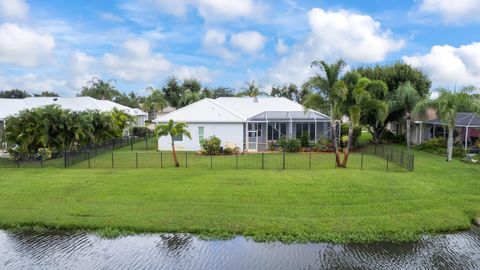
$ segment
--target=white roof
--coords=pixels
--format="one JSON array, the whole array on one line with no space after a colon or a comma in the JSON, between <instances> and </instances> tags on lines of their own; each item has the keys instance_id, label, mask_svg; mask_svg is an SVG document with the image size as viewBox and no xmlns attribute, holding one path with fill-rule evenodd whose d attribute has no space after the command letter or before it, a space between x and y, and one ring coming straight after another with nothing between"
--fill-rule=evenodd
<instances>
[{"instance_id":1,"label":"white roof","mask_svg":"<svg viewBox=\"0 0 480 270\"><path fill-rule=\"evenodd\" d=\"M221 97L216 99L212 99L206 98L167 114L157 117L153 122L167 122L171 119L177 122L188 122L193 123L202 122L213 123L211 122L236 123L244 123L250 118L264 112L304 112L305 108L300 104L286 98L280 97ZM314 112L313 110L308 110ZM321 114L327 118L325 115Z\"/></svg>"},{"instance_id":2,"label":"white roof","mask_svg":"<svg viewBox=\"0 0 480 270\"><path fill-rule=\"evenodd\" d=\"M132 108L107 100L99 100L89 97L72 97L68 98L62 97L30 97L22 99L0 99L0 120L2 120L9 116L19 113L21 110L57 104L64 109L68 109L74 111L96 110L103 111L110 111L116 108L132 116L142 116L147 114L139 109Z\"/></svg>"}]
</instances>

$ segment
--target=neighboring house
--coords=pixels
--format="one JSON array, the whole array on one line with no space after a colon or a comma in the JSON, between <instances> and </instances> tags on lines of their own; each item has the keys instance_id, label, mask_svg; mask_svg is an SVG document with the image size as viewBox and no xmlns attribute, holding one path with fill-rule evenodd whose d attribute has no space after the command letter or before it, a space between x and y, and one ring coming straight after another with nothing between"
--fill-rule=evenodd
<instances>
[{"instance_id":1,"label":"neighboring house","mask_svg":"<svg viewBox=\"0 0 480 270\"><path fill-rule=\"evenodd\" d=\"M223 97L215 99L206 98L162 116L157 117L154 122L158 124L167 123L170 119L176 122L184 122L188 124L188 129L192 136L191 140L185 137L174 138L177 150L194 151L201 149L200 140L214 135L221 139L223 147L238 147L243 150L255 152L268 150L270 145L282 137L297 137L304 133L308 133L310 140L315 141L324 136L328 136L330 118L319 112L305 108L300 104L285 98L273 97ZM169 150L171 146L171 139L167 137L159 137L159 150Z\"/></svg>"},{"instance_id":2,"label":"neighboring house","mask_svg":"<svg viewBox=\"0 0 480 270\"><path fill-rule=\"evenodd\" d=\"M454 133L455 137L455 142L460 143L466 148L475 145L480 139L480 117L478 114L471 112L462 112L457 114L457 117L455 123L455 129ZM427 120L422 121L414 120L411 129L411 140L413 144L421 144L433 138L438 137L448 138L448 129L445 123L444 123L437 118L434 112L429 111L427 115ZM389 130L398 135L405 133L405 124L403 123L393 122L389 124Z\"/></svg>"},{"instance_id":3,"label":"neighboring house","mask_svg":"<svg viewBox=\"0 0 480 270\"><path fill-rule=\"evenodd\" d=\"M147 114L139 109L132 108L107 100L99 100L89 97L73 97L69 98L63 97L30 97L22 99L0 99L0 129L3 130L4 126L4 121L8 116L12 116L19 113L20 111L48 105L58 105L62 108L74 111L97 110L102 111L110 111L116 108L136 118L134 125L139 126L145 126L145 121L147 118Z\"/></svg>"}]
</instances>

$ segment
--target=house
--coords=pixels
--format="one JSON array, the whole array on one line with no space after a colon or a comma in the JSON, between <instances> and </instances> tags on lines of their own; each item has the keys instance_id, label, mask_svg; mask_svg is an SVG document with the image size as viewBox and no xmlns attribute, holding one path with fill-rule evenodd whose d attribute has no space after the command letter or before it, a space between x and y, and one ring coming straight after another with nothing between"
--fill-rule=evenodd
<instances>
[{"instance_id":1,"label":"house","mask_svg":"<svg viewBox=\"0 0 480 270\"><path fill-rule=\"evenodd\" d=\"M301 104L282 97L222 97L215 99L206 98L162 116L158 117L153 121L157 124L166 123L171 119L175 122L184 122L188 124L188 129L192 136L191 140L184 137L174 138L177 149L187 151L195 151L201 149L200 143L202 139L215 135L222 140L222 147L238 147L243 150L252 152L268 150L271 145L281 137L298 137L303 133L307 133L311 141L315 141L324 136L328 136L330 120L328 116L316 111L304 108ZM158 144L159 150L169 150L171 146L170 137L160 137Z\"/></svg>"},{"instance_id":2,"label":"house","mask_svg":"<svg viewBox=\"0 0 480 270\"><path fill-rule=\"evenodd\" d=\"M421 144L433 138L438 137L448 138L448 129L445 123L436 117L435 113L432 109L427 112L427 120L422 121L418 120L414 120L411 129L410 135L412 144ZM454 132L455 142L460 143L466 148L475 145L480 139L480 117L477 113L471 112L461 112L457 114L455 122L455 128ZM398 135L405 133L405 123L391 122L389 125L389 130Z\"/></svg>"},{"instance_id":3,"label":"house","mask_svg":"<svg viewBox=\"0 0 480 270\"><path fill-rule=\"evenodd\" d=\"M99 100L89 97L29 97L22 99L0 99L0 130L3 130L5 118L17 114L22 110L51 105L58 105L62 108L74 111L96 110L103 111L110 111L116 108L134 117L135 117L135 126L145 126L145 121L147 118L147 114L139 109L132 108L107 100Z\"/></svg>"}]
</instances>

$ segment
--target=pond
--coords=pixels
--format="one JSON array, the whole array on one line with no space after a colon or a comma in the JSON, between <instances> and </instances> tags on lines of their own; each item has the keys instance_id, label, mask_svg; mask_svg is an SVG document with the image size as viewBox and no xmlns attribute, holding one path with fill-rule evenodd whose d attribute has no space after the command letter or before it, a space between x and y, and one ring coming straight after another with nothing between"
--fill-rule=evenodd
<instances>
[{"instance_id":1,"label":"pond","mask_svg":"<svg viewBox=\"0 0 480 270\"><path fill-rule=\"evenodd\" d=\"M350 269L354 268L369 269L480 269L480 230L476 228L469 231L437 236L426 236L417 242L403 243L347 244L312 243L304 244L260 243L240 237L225 241L219 240L212 241L202 240L194 236L181 234L156 234L127 236L111 240L103 239L89 233L59 232L48 232L44 233L0 231L0 269L321 269Z\"/></svg>"}]
</instances>

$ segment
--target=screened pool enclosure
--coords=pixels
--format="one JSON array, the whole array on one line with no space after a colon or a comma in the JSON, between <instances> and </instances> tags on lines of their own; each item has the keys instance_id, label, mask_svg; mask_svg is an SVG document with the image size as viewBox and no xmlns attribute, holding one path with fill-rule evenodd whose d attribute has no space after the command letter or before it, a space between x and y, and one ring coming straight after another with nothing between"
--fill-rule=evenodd
<instances>
[{"instance_id":1,"label":"screened pool enclosure","mask_svg":"<svg viewBox=\"0 0 480 270\"><path fill-rule=\"evenodd\" d=\"M330 126L329 125L330 120L327 116L312 110L306 111L265 111L247 119L245 131L246 147L248 151L266 151L282 137L293 138L297 138L307 133L309 138L313 143L322 137L328 136Z\"/></svg>"}]
</instances>

